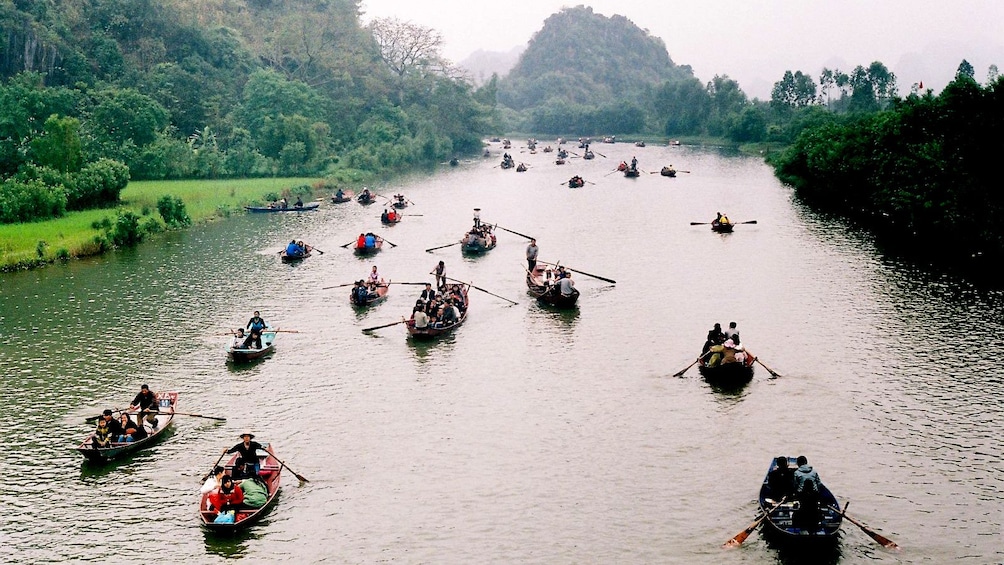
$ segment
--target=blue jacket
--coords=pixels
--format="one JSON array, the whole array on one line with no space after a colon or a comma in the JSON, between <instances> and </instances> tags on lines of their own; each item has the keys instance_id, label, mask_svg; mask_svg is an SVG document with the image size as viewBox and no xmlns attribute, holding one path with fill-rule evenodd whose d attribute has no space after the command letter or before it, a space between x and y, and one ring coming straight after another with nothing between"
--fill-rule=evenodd
<instances>
[{"instance_id":1,"label":"blue jacket","mask_svg":"<svg viewBox=\"0 0 1004 565\"><path fill-rule=\"evenodd\" d=\"M293 242L287 245L286 252L287 256L294 256L303 255L303 250L300 246Z\"/></svg>"},{"instance_id":2,"label":"blue jacket","mask_svg":"<svg viewBox=\"0 0 1004 565\"><path fill-rule=\"evenodd\" d=\"M371 235L366 235L365 238L365 245L367 248L371 248L375 247L376 240L375 236Z\"/></svg>"}]
</instances>

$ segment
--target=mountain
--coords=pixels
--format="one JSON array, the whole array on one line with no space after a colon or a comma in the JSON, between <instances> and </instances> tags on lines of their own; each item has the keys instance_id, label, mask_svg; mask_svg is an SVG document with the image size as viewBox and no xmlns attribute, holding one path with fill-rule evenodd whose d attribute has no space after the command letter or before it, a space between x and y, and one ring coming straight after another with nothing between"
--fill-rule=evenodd
<instances>
[{"instance_id":1,"label":"mountain","mask_svg":"<svg viewBox=\"0 0 1004 565\"><path fill-rule=\"evenodd\" d=\"M541 30L534 34L515 67L499 84L499 102L512 109L523 110L538 107L550 101L597 106L649 99L653 88L665 82L693 77L690 66L678 66L671 59L663 41L640 28L624 16L616 15L609 17L594 13L591 7L578 6L563 9L547 18Z\"/></svg>"},{"instance_id":2,"label":"mountain","mask_svg":"<svg viewBox=\"0 0 1004 565\"><path fill-rule=\"evenodd\" d=\"M495 74L502 76L506 75L517 63L520 56L525 50L525 46L517 46L507 52L502 52L478 50L471 54L457 65L466 71L477 86L486 83Z\"/></svg>"}]
</instances>

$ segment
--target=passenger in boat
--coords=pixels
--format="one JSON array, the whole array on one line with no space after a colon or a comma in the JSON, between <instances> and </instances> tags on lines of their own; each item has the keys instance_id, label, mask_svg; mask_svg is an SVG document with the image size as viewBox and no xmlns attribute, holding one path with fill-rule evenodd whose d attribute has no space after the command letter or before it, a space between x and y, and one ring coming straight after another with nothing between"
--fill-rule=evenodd
<instances>
[{"instance_id":1,"label":"passenger in boat","mask_svg":"<svg viewBox=\"0 0 1004 565\"><path fill-rule=\"evenodd\" d=\"M365 234L361 233L360 233L358 238L356 242L356 248L357 248L361 249L365 247L366 243L366 241Z\"/></svg>"},{"instance_id":2,"label":"passenger in boat","mask_svg":"<svg viewBox=\"0 0 1004 565\"><path fill-rule=\"evenodd\" d=\"M113 436L111 431L108 426L108 420L102 417L98 419L95 430L91 438L91 444L94 449L102 449L111 447Z\"/></svg>"},{"instance_id":3,"label":"passenger in boat","mask_svg":"<svg viewBox=\"0 0 1004 565\"><path fill-rule=\"evenodd\" d=\"M254 311L253 317L248 322L245 328L249 333L248 337L244 340L243 348L248 349L253 342L256 349L262 349L262 344L261 333L267 328L267 324L260 316L259 311Z\"/></svg>"},{"instance_id":4,"label":"passenger in boat","mask_svg":"<svg viewBox=\"0 0 1004 565\"><path fill-rule=\"evenodd\" d=\"M391 223L395 223L398 219L398 215L395 209L392 208L387 214L387 220Z\"/></svg>"},{"instance_id":5,"label":"passenger in boat","mask_svg":"<svg viewBox=\"0 0 1004 565\"><path fill-rule=\"evenodd\" d=\"M721 363L725 349L724 345L719 343L711 346L707 352L701 357L706 357L706 366L711 368L718 367Z\"/></svg>"},{"instance_id":6,"label":"passenger in boat","mask_svg":"<svg viewBox=\"0 0 1004 565\"><path fill-rule=\"evenodd\" d=\"M708 352L712 346L724 343L725 339L724 333L722 331L720 323L715 323L713 329L708 332L707 339L702 350L702 355Z\"/></svg>"},{"instance_id":7,"label":"passenger in boat","mask_svg":"<svg viewBox=\"0 0 1004 565\"><path fill-rule=\"evenodd\" d=\"M254 476L243 480L237 483L243 493L242 508L255 509L263 507L267 503L268 497L268 487L262 478L258 476Z\"/></svg>"},{"instance_id":8,"label":"passenger in boat","mask_svg":"<svg viewBox=\"0 0 1004 565\"><path fill-rule=\"evenodd\" d=\"M336 191L335 196L335 198L341 201L344 197L344 191L340 188Z\"/></svg>"},{"instance_id":9,"label":"passenger in boat","mask_svg":"<svg viewBox=\"0 0 1004 565\"><path fill-rule=\"evenodd\" d=\"M130 407L130 411L139 411L137 418L137 423L142 424L142 420L145 419L155 431L157 428L157 417L159 414L159 402L155 393L149 389L148 384L143 384L140 391L132 401Z\"/></svg>"},{"instance_id":10,"label":"passenger in boat","mask_svg":"<svg viewBox=\"0 0 1004 565\"><path fill-rule=\"evenodd\" d=\"M251 432L247 431L241 434L242 442L237 444L231 448L223 450L223 454L234 453L238 453L238 457L235 462L233 474L235 478L243 478L257 475L259 468L258 450L264 449L260 443L253 441L254 436Z\"/></svg>"},{"instance_id":11,"label":"passenger in boat","mask_svg":"<svg viewBox=\"0 0 1004 565\"><path fill-rule=\"evenodd\" d=\"M726 339L732 339L734 335L738 334L737 326L737 322L733 321L729 323L728 328L723 331L723 333ZM733 340L735 343L739 343L737 341Z\"/></svg>"},{"instance_id":12,"label":"passenger in boat","mask_svg":"<svg viewBox=\"0 0 1004 565\"><path fill-rule=\"evenodd\" d=\"M425 309L427 304L419 302L415 306L411 317L414 322L415 329L424 329L428 327L429 323L429 318Z\"/></svg>"},{"instance_id":13,"label":"passenger in boat","mask_svg":"<svg viewBox=\"0 0 1004 565\"><path fill-rule=\"evenodd\" d=\"M234 341L232 347L236 349L243 348L244 346L244 342L246 338L245 333L243 328L237 328L234 333Z\"/></svg>"},{"instance_id":14,"label":"passenger in boat","mask_svg":"<svg viewBox=\"0 0 1004 565\"><path fill-rule=\"evenodd\" d=\"M560 292L563 297L571 297L574 293L574 282L572 279L570 272L566 272L560 280L558 284Z\"/></svg>"},{"instance_id":15,"label":"passenger in boat","mask_svg":"<svg viewBox=\"0 0 1004 565\"><path fill-rule=\"evenodd\" d=\"M813 528L819 524L821 517L819 505L822 484L818 474L807 461L807 457L799 455L796 460L798 467L793 473L794 496L799 505L793 516L793 525L803 528Z\"/></svg>"},{"instance_id":16,"label":"passenger in boat","mask_svg":"<svg viewBox=\"0 0 1004 565\"><path fill-rule=\"evenodd\" d=\"M536 266L538 253L539 249L534 238L531 238L526 250L526 257L528 265L527 270L531 273L533 273Z\"/></svg>"},{"instance_id":17,"label":"passenger in boat","mask_svg":"<svg viewBox=\"0 0 1004 565\"><path fill-rule=\"evenodd\" d=\"M291 240L286 249L286 255L292 257L296 257L301 256L305 253L303 249L295 240Z\"/></svg>"},{"instance_id":18,"label":"passenger in boat","mask_svg":"<svg viewBox=\"0 0 1004 565\"><path fill-rule=\"evenodd\" d=\"M425 288L422 292L420 296L420 301L423 305L437 296L436 291L432 287L431 283L426 283Z\"/></svg>"},{"instance_id":19,"label":"passenger in boat","mask_svg":"<svg viewBox=\"0 0 1004 565\"><path fill-rule=\"evenodd\" d=\"M737 362L735 344L733 340L727 339L722 345L723 347L721 363L723 365Z\"/></svg>"},{"instance_id":20,"label":"passenger in boat","mask_svg":"<svg viewBox=\"0 0 1004 565\"><path fill-rule=\"evenodd\" d=\"M368 303L369 291L366 287L364 280L360 279L355 284L351 292L351 298L352 302L358 305L364 305Z\"/></svg>"},{"instance_id":21,"label":"passenger in boat","mask_svg":"<svg viewBox=\"0 0 1004 565\"><path fill-rule=\"evenodd\" d=\"M283 209L287 209L288 207L288 203L285 197L282 197L278 202L278 204L279 208Z\"/></svg>"},{"instance_id":22,"label":"passenger in boat","mask_svg":"<svg viewBox=\"0 0 1004 565\"><path fill-rule=\"evenodd\" d=\"M385 208L381 216L381 220L383 223L387 223L389 221L389 217L388 210L386 209Z\"/></svg>"},{"instance_id":23,"label":"passenger in boat","mask_svg":"<svg viewBox=\"0 0 1004 565\"><path fill-rule=\"evenodd\" d=\"M448 301L443 306L441 316L439 320L439 327L447 327L457 323L459 319L459 310Z\"/></svg>"},{"instance_id":24,"label":"passenger in boat","mask_svg":"<svg viewBox=\"0 0 1004 565\"><path fill-rule=\"evenodd\" d=\"M206 493L210 493L219 489L222 479L225 474L225 467L218 465L216 465L211 472L200 489L200 493L204 494Z\"/></svg>"},{"instance_id":25,"label":"passenger in boat","mask_svg":"<svg viewBox=\"0 0 1004 565\"><path fill-rule=\"evenodd\" d=\"M296 203L293 205L298 208L302 208L304 205L304 204L301 197L299 196L298 195Z\"/></svg>"},{"instance_id":26,"label":"passenger in boat","mask_svg":"<svg viewBox=\"0 0 1004 565\"><path fill-rule=\"evenodd\" d=\"M784 497L792 497L794 486L794 469L790 468L788 464L788 458L785 456L778 456L775 460L776 467L769 472L767 478L767 486L772 498L776 501L780 501Z\"/></svg>"},{"instance_id":27,"label":"passenger in boat","mask_svg":"<svg viewBox=\"0 0 1004 565\"><path fill-rule=\"evenodd\" d=\"M134 424L127 413L121 413L119 423L121 430L116 439L120 443L126 443L145 438L148 435L143 426Z\"/></svg>"},{"instance_id":28,"label":"passenger in boat","mask_svg":"<svg viewBox=\"0 0 1004 565\"><path fill-rule=\"evenodd\" d=\"M376 236L372 233L367 233L365 236L365 248L371 249L376 247Z\"/></svg>"},{"instance_id":29,"label":"passenger in boat","mask_svg":"<svg viewBox=\"0 0 1004 565\"><path fill-rule=\"evenodd\" d=\"M233 477L225 475L221 478L220 487L208 497L212 506L219 513L237 510L243 502L244 498L243 492L240 486L236 484Z\"/></svg>"},{"instance_id":30,"label":"passenger in boat","mask_svg":"<svg viewBox=\"0 0 1004 565\"><path fill-rule=\"evenodd\" d=\"M441 290L445 288L446 284L445 269L445 263L441 259L438 263L434 269L430 274L434 274L436 278L437 288Z\"/></svg>"},{"instance_id":31,"label":"passenger in boat","mask_svg":"<svg viewBox=\"0 0 1004 565\"><path fill-rule=\"evenodd\" d=\"M373 265L368 277L368 286L372 289L376 289L382 281L382 279L378 272L377 266Z\"/></svg>"}]
</instances>

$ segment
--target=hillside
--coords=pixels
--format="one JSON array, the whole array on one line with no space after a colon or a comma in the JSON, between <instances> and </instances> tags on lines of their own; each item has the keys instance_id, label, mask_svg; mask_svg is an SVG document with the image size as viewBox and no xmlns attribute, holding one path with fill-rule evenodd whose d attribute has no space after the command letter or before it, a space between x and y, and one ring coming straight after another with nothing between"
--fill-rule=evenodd
<instances>
[{"instance_id":1,"label":"hillside","mask_svg":"<svg viewBox=\"0 0 1004 565\"><path fill-rule=\"evenodd\" d=\"M676 65L670 57L662 40L652 36L623 16L607 17L593 12L591 7L564 8L546 19L541 30L534 35L513 70L500 81L498 95L499 103L513 110L552 114L556 112L563 115L560 119L534 118L533 131L548 131L563 119L571 127L589 127L587 123L596 126L601 122L606 131L628 132L640 129L645 116L653 112L654 92L662 83L694 77L690 67ZM585 120L574 117L584 113L604 113L624 116L626 121L620 122L616 117L603 119L594 115Z\"/></svg>"}]
</instances>

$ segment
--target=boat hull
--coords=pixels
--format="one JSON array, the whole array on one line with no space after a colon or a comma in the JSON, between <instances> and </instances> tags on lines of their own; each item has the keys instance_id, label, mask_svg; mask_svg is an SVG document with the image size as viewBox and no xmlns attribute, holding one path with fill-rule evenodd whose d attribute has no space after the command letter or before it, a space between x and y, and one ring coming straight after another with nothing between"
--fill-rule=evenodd
<instances>
[{"instance_id":1,"label":"boat hull","mask_svg":"<svg viewBox=\"0 0 1004 565\"><path fill-rule=\"evenodd\" d=\"M410 338L416 340L429 340L455 332L466 321L469 308L469 285L460 285L460 289L464 302L468 306L463 309L457 322L448 326L442 327L429 326L425 328L416 328L414 320L410 319L405 322L406 329Z\"/></svg>"},{"instance_id":2,"label":"boat hull","mask_svg":"<svg viewBox=\"0 0 1004 565\"><path fill-rule=\"evenodd\" d=\"M545 275L546 269L540 266L538 266L533 273L527 272L526 281L528 288L528 293L536 299L539 304L550 306L556 308L572 308L576 306L578 298L580 294L578 290L573 288L573 293L570 295L562 295L556 285L547 285Z\"/></svg>"},{"instance_id":3,"label":"boat hull","mask_svg":"<svg viewBox=\"0 0 1004 565\"><path fill-rule=\"evenodd\" d=\"M236 347L231 343L227 349L228 354L234 362L245 362L261 358L275 351L275 343L276 331L264 331L262 334L262 348L246 348Z\"/></svg>"},{"instance_id":4,"label":"boat hull","mask_svg":"<svg viewBox=\"0 0 1004 565\"><path fill-rule=\"evenodd\" d=\"M265 456L260 458L260 467L259 474L265 481L268 493L266 502L262 507L255 509L244 509L236 512L235 521L231 523L214 523L219 513L210 508L209 499L210 493L203 493L200 499L199 514L203 527L212 532L219 533L231 533L243 530L259 521L273 509L277 502L280 490L281 472L283 466L275 456L273 448L271 444L265 446ZM238 455L234 454L224 467L232 472Z\"/></svg>"},{"instance_id":5,"label":"boat hull","mask_svg":"<svg viewBox=\"0 0 1004 565\"><path fill-rule=\"evenodd\" d=\"M820 521L815 525L798 524L794 501L788 500L775 508L784 493L771 493L766 475L759 491L758 501L762 513L767 513L767 518L764 522L763 534L772 541L797 546L824 546L834 544L843 518L839 510L839 503L830 490L823 484L820 489ZM789 456L789 466L794 468L797 459ZM768 469L768 475L777 465L773 459Z\"/></svg>"},{"instance_id":6,"label":"boat hull","mask_svg":"<svg viewBox=\"0 0 1004 565\"><path fill-rule=\"evenodd\" d=\"M311 202L299 207L293 206L289 206L285 208L275 207L259 207L247 206L246 210L251 213L266 213L289 212L302 212L316 210L319 206L320 202Z\"/></svg>"},{"instance_id":7,"label":"boat hull","mask_svg":"<svg viewBox=\"0 0 1004 565\"><path fill-rule=\"evenodd\" d=\"M745 385L752 379L754 372L752 362L746 363L741 363L737 362L721 364L714 367L710 367L701 361L698 366L700 374L711 384L723 387L736 387Z\"/></svg>"},{"instance_id":8,"label":"boat hull","mask_svg":"<svg viewBox=\"0 0 1004 565\"><path fill-rule=\"evenodd\" d=\"M389 281L388 283L377 287L375 292L371 292L368 298L362 302L357 301L350 293L350 303L356 307L363 308L376 305L386 300L389 289Z\"/></svg>"},{"instance_id":9,"label":"boat hull","mask_svg":"<svg viewBox=\"0 0 1004 565\"><path fill-rule=\"evenodd\" d=\"M173 422L178 396L176 391L157 393L160 412L157 418L158 427L154 430L148 429L148 436L140 440L126 443L113 442L110 448L96 449L90 444L93 433L88 435L85 439L76 449L79 453L89 461L100 462L106 462L153 445L162 439L162 435Z\"/></svg>"}]
</instances>

